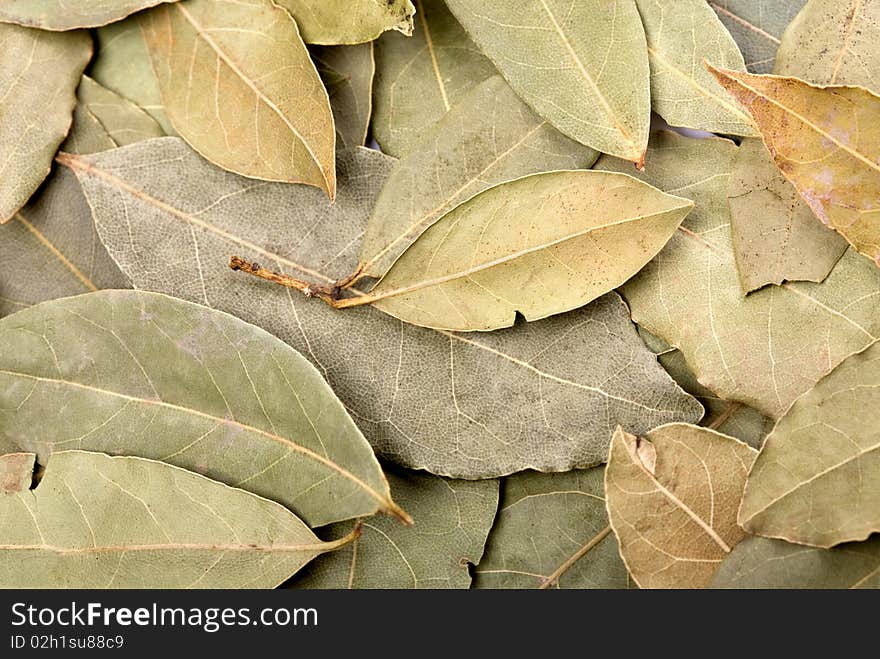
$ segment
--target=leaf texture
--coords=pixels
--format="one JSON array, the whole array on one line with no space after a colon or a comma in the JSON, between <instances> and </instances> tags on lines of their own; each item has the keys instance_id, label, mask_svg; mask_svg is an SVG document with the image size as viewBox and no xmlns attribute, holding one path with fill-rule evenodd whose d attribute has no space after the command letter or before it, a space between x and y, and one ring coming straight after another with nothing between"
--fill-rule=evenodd
<instances>
[{"instance_id":1,"label":"leaf texture","mask_svg":"<svg viewBox=\"0 0 880 659\"><path fill-rule=\"evenodd\" d=\"M0 587L11 588L273 588L318 555L336 548L341 543L322 543L303 522L279 504L164 463L133 457L111 457L103 454L72 450L54 454L36 490L0 490L0 519L4 519L4 535L0 550ZM0 455L0 471L12 468L21 475L20 482L29 484L35 455Z\"/></svg>"},{"instance_id":2,"label":"leaf texture","mask_svg":"<svg viewBox=\"0 0 880 659\"><path fill-rule=\"evenodd\" d=\"M757 454L756 450L733 438L707 429L685 424L670 424L654 429L643 438L631 435L618 428L613 436L605 478L606 501L611 525L620 543L620 553L635 582L642 588L701 588L707 586L720 562L746 534L737 526L736 516L747 474Z\"/></svg>"},{"instance_id":3,"label":"leaf texture","mask_svg":"<svg viewBox=\"0 0 880 659\"><path fill-rule=\"evenodd\" d=\"M1 449L35 451L42 462L59 449L82 449L152 458L203 473L211 478L267 496L288 506L313 526L383 511L402 515L390 497L387 483L368 444L320 375L301 355L262 330L215 310L150 292L104 291L45 303L6 317L0 324L0 443Z\"/></svg>"},{"instance_id":4,"label":"leaf texture","mask_svg":"<svg viewBox=\"0 0 880 659\"><path fill-rule=\"evenodd\" d=\"M142 16L141 23L167 114L178 133L206 158L226 169L257 179L304 183L322 188L332 200L335 195L335 128L327 94L290 15L269 0L244 3L233 0L192 0L157 7Z\"/></svg>"},{"instance_id":5,"label":"leaf texture","mask_svg":"<svg viewBox=\"0 0 880 659\"><path fill-rule=\"evenodd\" d=\"M651 107L670 125L721 133L748 136L757 134L749 117L701 64L705 60L733 69L745 69L743 57L736 44L707 3L703 0L636 0L646 35L651 75Z\"/></svg>"},{"instance_id":6,"label":"leaf texture","mask_svg":"<svg viewBox=\"0 0 880 659\"><path fill-rule=\"evenodd\" d=\"M71 126L73 109L76 102L75 91L81 75L91 56L91 43L87 34L80 32L58 34L0 23L0 164L0 224L9 221L28 200L50 172L52 159Z\"/></svg>"},{"instance_id":7,"label":"leaf texture","mask_svg":"<svg viewBox=\"0 0 880 659\"><path fill-rule=\"evenodd\" d=\"M811 390L795 402L774 428L750 474L738 520L748 532L814 546L829 547L843 542L866 539L873 532L880 531L880 426L869 411L877 410L880 405L880 343L875 343L864 351L845 360Z\"/></svg>"},{"instance_id":8,"label":"leaf texture","mask_svg":"<svg viewBox=\"0 0 880 659\"><path fill-rule=\"evenodd\" d=\"M735 547L718 569L711 585L715 588L764 589L880 589L880 537L859 543L851 543L832 549L811 548L770 539L757 537L748 537Z\"/></svg>"},{"instance_id":9,"label":"leaf texture","mask_svg":"<svg viewBox=\"0 0 880 659\"><path fill-rule=\"evenodd\" d=\"M715 74L753 116L761 131L764 142L782 172L795 186L802 197L820 220L840 233L861 253L873 260L880 268L880 158L880 97L861 87L816 87L794 78L759 76L715 69Z\"/></svg>"},{"instance_id":10,"label":"leaf texture","mask_svg":"<svg viewBox=\"0 0 880 659\"><path fill-rule=\"evenodd\" d=\"M0 22L12 23L47 30L60 31L103 26L123 19L131 14L156 5L175 0L5 0L0 8Z\"/></svg>"},{"instance_id":11,"label":"leaf texture","mask_svg":"<svg viewBox=\"0 0 880 659\"><path fill-rule=\"evenodd\" d=\"M495 64L514 89L526 102L564 134L595 149L641 164L644 160L650 117L649 69L645 34L634 0L586 0L574 3L557 0L518 0L511 2L487 4L476 0L447 0L447 5L473 39Z\"/></svg>"},{"instance_id":12,"label":"leaf texture","mask_svg":"<svg viewBox=\"0 0 880 659\"><path fill-rule=\"evenodd\" d=\"M636 322L680 350L701 383L724 399L744 403L775 419L782 415L793 401L850 354L867 346L880 335L880 273L871 262L848 250L823 284L795 283L763 289L743 298L730 241L730 217L726 196L736 146L722 139L696 140L662 132L654 137L650 155L654 163L645 180L668 192L691 197L697 206L662 252L622 289ZM602 157L596 167L630 171L627 164Z\"/></svg>"},{"instance_id":13,"label":"leaf texture","mask_svg":"<svg viewBox=\"0 0 880 659\"><path fill-rule=\"evenodd\" d=\"M620 558L616 539L609 526L605 507L603 478L604 468L598 467L587 471L572 471L556 474L541 474L526 472L507 477L502 482L502 501L496 522L492 529L484 556L474 571L476 588L559 588L628 588L631 583L624 565Z\"/></svg>"},{"instance_id":14,"label":"leaf texture","mask_svg":"<svg viewBox=\"0 0 880 659\"><path fill-rule=\"evenodd\" d=\"M386 472L397 500L414 517L414 527L405 527L388 518L373 518L364 521L358 538L338 551L323 556L298 575L291 585L296 588L370 589L469 588L472 582L467 565L479 562L498 507L498 480L469 481L445 479L425 474L392 469ZM351 523L340 523L329 528L321 534L333 538L344 538L352 529Z\"/></svg>"},{"instance_id":15,"label":"leaf texture","mask_svg":"<svg viewBox=\"0 0 880 659\"><path fill-rule=\"evenodd\" d=\"M614 423L639 432L668 421L700 419L702 408L671 381L637 337L621 299L611 294L577 312L491 334L471 336L415 328L369 307L339 311L290 291L228 270L229 254L238 253L290 274L327 284L355 270L359 236L394 161L366 148L339 157L340 195L331 206L317 189L255 182L214 168L176 139L164 138L73 161L90 202L104 243L139 288L157 290L237 314L277 335L313 362L340 396L377 451L391 461L445 475L473 478L497 476L531 467L550 471L603 463ZM118 218L133 218L129 228Z\"/></svg>"},{"instance_id":16,"label":"leaf texture","mask_svg":"<svg viewBox=\"0 0 880 659\"><path fill-rule=\"evenodd\" d=\"M496 74L494 66L480 51L446 7L444 0L414 0L417 10L413 37L392 33L384 34L376 43L375 115L372 124L374 136L385 154L400 157L408 153L412 144L421 141L425 133L469 92L473 86Z\"/></svg>"},{"instance_id":17,"label":"leaf texture","mask_svg":"<svg viewBox=\"0 0 880 659\"><path fill-rule=\"evenodd\" d=\"M412 147L409 154L396 165L377 201L361 245L361 267L363 272L375 277L383 276L404 251L429 227L451 209L487 188L525 175L551 170L589 168L598 156L596 152L565 137L523 103L501 77L495 76L478 85Z\"/></svg>"},{"instance_id":18,"label":"leaf texture","mask_svg":"<svg viewBox=\"0 0 880 659\"><path fill-rule=\"evenodd\" d=\"M367 297L382 311L416 325L459 331L490 330L512 326L518 312L531 321L580 307L622 284L659 252L693 206L691 201L665 194L624 174L579 170L535 174L489 188L456 207L427 229L401 256Z\"/></svg>"},{"instance_id":19,"label":"leaf texture","mask_svg":"<svg viewBox=\"0 0 880 659\"><path fill-rule=\"evenodd\" d=\"M410 0L278 0L277 4L288 10L299 25L306 43L329 45L356 44L372 41L388 30L395 30L408 36L412 34L415 8Z\"/></svg>"},{"instance_id":20,"label":"leaf texture","mask_svg":"<svg viewBox=\"0 0 880 659\"><path fill-rule=\"evenodd\" d=\"M90 76L100 84L135 103L153 117L160 125L166 135L177 135L164 111L157 79L151 65L150 58L139 22L139 16L133 16L125 20L102 27L94 31L96 42L96 54L90 66Z\"/></svg>"},{"instance_id":21,"label":"leaf texture","mask_svg":"<svg viewBox=\"0 0 880 659\"><path fill-rule=\"evenodd\" d=\"M374 49L372 43L350 46L328 47L313 47L310 52L327 91L333 113L338 147L350 149L365 145L370 123L372 108L372 89L375 70Z\"/></svg>"},{"instance_id":22,"label":"leaf texture","mask_svg":"<svg viewBox=\"0 0 880 659\"><path fill-rule=\"evenodd\" d=\"M754 73L769 73L773 69L774 61L785 29L804 5L807 0L710 0L709 4L735 40L743 54L747 69Z\"/></svg>"}]
</instances>

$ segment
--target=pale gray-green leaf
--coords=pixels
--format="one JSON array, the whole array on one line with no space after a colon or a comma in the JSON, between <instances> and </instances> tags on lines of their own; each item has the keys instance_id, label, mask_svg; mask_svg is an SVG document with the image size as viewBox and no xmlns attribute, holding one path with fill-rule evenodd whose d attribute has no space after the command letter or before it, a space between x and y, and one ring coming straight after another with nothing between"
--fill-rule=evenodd
<instances>
[{"instance_id":1,"label":"pale gray-green leaf","mask_svg":"<svg viewBox=\"0 0 880 659\"><path fill-rule=\"evenodd\" d=\"M631 581L619 554L617 541L609 526L604 497L603 468L598 467L587 471L573 471L557 474L541 474L526 472L503 479L501 506L482 559L474 570L476 588L597 588L606 589L631 587Z\"/></svg>"},{"instance_id":2,"label":"pale gray-green leaf","mask_svg":"<svg viewBox=\"0 0 880 659\"><path fill-rule=\"evenodd\" d=\"M529 174L549 170L590 168L599 154L564 136L522 102L500 76L495 76L476 86L446 115L416 143L394 169L377 201L361 245L361 261L363 272L380 278L401 254L426 229L449 210L488 187Z\"/></svg>"},{"instance_id":3,"label":"pale gray-green leaf","mask_svg":"<svg viewBox=\"0 0 880 659\"><path fill-rule=\"evenodd\" d=\"M312 47L310 52L327 91L333 113L338 147L351 149L365 144L370 123L372 107L372 91L375 69L374 48L372 43L349 46L325 47Z\"/></svg>"},{"instance_id":4,"label":"pale gray-green leaf","mask_svg":"<svg viewBox=\"0 0 880 659\"><path fill-rule=\"evenodd\" d=\"M639 163L644 162L650 118L649 66L644 30L634 0L517 0L506 2L486 3L479 0L447 0L447 5L472 38L495 64L518 94L532 107L563 133L588 146Z\"/></svg>"},{"instance_id":5,"label":"pale gray-green leaf","mask_svg":"<svg viewBox=\"0 0 880 659\"><path fill-rule=\"evenodd\" d=\"M783 33L796 14L805 4L807 0L710 0L709 4L715 11L722 22L734 38L743 54L747 69L754 73L768 73L772 71L777 50L780 44Z\"/></svg>"},{"instance_id":6,"label":"pale gray-green leaf","mask_svg":"<svg viewBox=\"0 0 880 659\"><path fill-rule=\"evenodd\" d=\"M415 8L410 0L278 0L277 4L289 11L298 23L304 39L308 43L328 45L356 44L372 41L388 30L395 30L408 36L412 34Z\"/></svg>"},{"instance_id":7,"label":"pale gray-green leaf","mask_svg":"<svg viewBox=\"0 0 880 659\"><path fill-rule=\"evenodd\" d=\"M880 537L857 543L849 543L833 549L811 548L766 538L750 537L742 541L722 563L715 575L711 588L752 589L880 589Z\"/></svg>"},{"instance_id":8,"label":"pale gray-green leaf","mask_svg":"<svg viewBox=\"0 0 880 659\"><path fill-rule=\"evenodd\" d=\"M154 293L126 291L104 291L43 303L0 320L0 451L35 451L43 462L56 450L81 449L152 458L184 467L281 502L314 526L382 511L397 512L381 470L368 444L322 377L300 354L264 331L218 311Z\"/></svg>"},{"instance_id":9,"label":"pale gray-green leaf","mask_svg":"<svg viewBox=\"0 0 880 659\"><path fill-rule=\"evenodd\" d=\"M848 541L863 540L880 529L880 424L875 417L880 405L880 342L846 359L812 389L797 400L775 426L749 476L738 520L749 533L815 546L828 547Z\"/></svg>"},{"instance_id":10,"label":"pale gray-green leaf","mask_svg":"<svg viewBox=\"0 0 880 659\"><path fill-rule=\"evenodd\" d=\"M322 543L301 520L277 503L161 462L128 456L112 457L103 454L72 450L53 455L36 490L4 488L0 491L0 517L3 521L3 536L0 545L0 588L273 588L318 555L336 548L340 543ZM5 469L20 475L17 482L29 485L35 457L32 453L0 456L0 475Z\"/></svg>"},{"instance_id":11,"label":"pale gray-green leaf","mask_svg":"<svg viewBox=\"0 0 880 659\"><path fill-rule=\"evenodd\" d=\"M91 56L91 41L86 32L54 33L7 24L0 24L0 224L7 222L24 205L50 172L53 156L70 129L73 109L76 103L75 91L83 71Z\"/></svg>"},{"instance_id":12,"label":"pale gray-green leaf","mask_svg":"<svg viewBox=\"0 0 880 659\"><path fill-rule=\"evenodd\" d=\"M602 463L615 422L639 432L668 421L700 419L703 409L672 382L638 338L619 297L611 294L579 311L492 334L466 336L416 328L371 308L336 310L292 291L229 270L227 263L232 253L259 260L268 267L325 284L351 272L357 264L358 239L394 160L366 148L339 157L340 193L332 206L317 190L299 186L261 183L235 176L211 166L176 139L164 138L81 159L81 179L93 207L103 241L137 286L207 303L261 325L301 351L325 375L379 453L392 461L446 475L469 478L496 476L531 467L554 471ZM133 220L129 226L119 221L126 215Z\"/></svg>"},{"instance_id":13,"label":"pale gray-green leaf","mask_svg":"<svg viewBox=\"0 0 880 659\"><path fill-rule=\"evenodd\" d=\"M743 298L731 246L729 212L726 195L736 146L724 139L694 140L668 133L655 135L650 156L655 160L645 179L665 191L695 199L697 206L659 256L622 288L636 322L680 350L701 383L724 399L742 402L775 419L782 415L792 402L851 353L864 348L880 335L880 271L869 261L849 249L823 284L796 283L770 287ZM597 167L631 171L627 163L601 158Z\"/></svg>"},{"instance_id":14,"label":"pale gray-green leaf","mask_svg":"<svg viewBox=\"0 0 880 659\"><path fill-rule=\"evenodd\" d=\"M749 117L720 85L703 65L704 60L729 69L746 69L743 57L733 39L704 0L635 0L645 29L651 72L651 102L653 110L671 125L727 134L753 136L757 133Z\"/></svg>"},{"instance_id":15,"label":"pale gray-green leaf","mask_svg":"<svg viewBox=\"0 0 880 659\"><path fill-rule=\"evenodd\" d=\"M499 485L497 480L470 481L445 479L427 474L385 468L397 501L413 517L414 526L406 527L391 519L377 517L363 521L360 537L340 550L324 556L309 565L290 585L296 588L374 589L452 588L467 589L472 583L467 565L479 562L497 511ZM345 537L352 529L352 523L339 523L321 532L322 536L335 539Z\"/></svg>"},{"instance_id":16,"label":"pale gray-green leaf","mask_svg":"<svg viewBox=\"0 0 880 659\"><path fill-rule=\"evenodd\" d=\"M60 31L102 26L123 19L131 14L164 2L171 2L175 0L4 0L0 9L0 21L48 30Z\"/></svg>"},{"instance_id":17,"label":"pale gray-green leaf","mask_svg":"<svg viewBox=\"0 0 880 659\"><path fill-rule=\"evenodd\" d=\"M494 66L480 51L446 7L443 0L414 0L417 7L413 37L392 33L383 35L376 43L376 82L374 95L375 111L372 125L375 138L385 153L395 156L405 156L413 143L420 141L428 130L468 93L472 86L496 74Z\"/></svg>"}]
</instances>

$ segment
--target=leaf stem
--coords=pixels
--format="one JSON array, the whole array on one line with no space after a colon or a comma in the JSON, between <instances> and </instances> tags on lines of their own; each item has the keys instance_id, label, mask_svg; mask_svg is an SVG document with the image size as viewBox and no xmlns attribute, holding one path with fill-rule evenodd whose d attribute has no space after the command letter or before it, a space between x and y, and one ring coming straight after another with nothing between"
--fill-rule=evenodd
<instances>
[{"instance_id":1,"label":"leaf stem","mask_svg":"<svg viewBox=\"0 0 880 659\"><path fill-rule=\"evenodd\" d=\"M542 581L538 589L548 589L573 565L603 540L607 536L612 532L610 525L603 528L597 535L592 538L575 553L564 562L550 575Z\"/></svg>"}]
</instances>

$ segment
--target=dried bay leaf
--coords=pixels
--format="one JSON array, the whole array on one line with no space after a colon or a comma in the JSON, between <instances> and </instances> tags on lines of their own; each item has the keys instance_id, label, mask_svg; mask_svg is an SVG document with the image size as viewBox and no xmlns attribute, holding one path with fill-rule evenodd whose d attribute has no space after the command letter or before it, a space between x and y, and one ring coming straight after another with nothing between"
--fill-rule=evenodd
<instances>
[{"instance_id":1,"label":"dried bay leaf","mask_svg":"<svg viewBox=\"0 0 880 659\"><path fill-rule=\"evenodd\" d=\"M469 481L445 479L431 475L395 469L385 469L396 499L414 518L414 526L406 527L388 518L374 518L363 521L360 537L344 547L315 561L297 576L291 586L297 588L381 589L442 588L469 588L472 581L467 566L479 562L498 507L498 480ZM320 534L326 537L343 538L352 531L352 523L338 523Z\"/></svg>"},{"instance_id":2,"label":"dried bay leaf","mask_svg":"<svg viewBox=\"0 0 880 659\"><path fill-rule=\"evenodd\" d=\"M228 315L198 305L157 294L129 291L104 291L40 304L2 319L0 329L0 449L34 451L44 462L55 450L77 448L158 459L277 500L293 510L312 526L383 511L406 517L390 498L388 485L370 447L318 372L300 355L271 335Z\"/></svg>"},{"instance_id":3,"label":"dried bay leaf","mask_svg":"<svg viewBox=\"0 0 880 659\"><path fill-rule=\"evenodd\" d=\"M94 33L96 37L96 55L90 67L90 75L95 81L138 105L154 118L161 126L166 135L177 135L164 111L157 79L151 65L150 59L137 15L123 21L99 28Z\"/></svg>"},{"instance_id":4,"label":"dried bay leaf","mask_svg":"<svg viewBox=\"0 0 880 659\"><path fill-rule=\"evenodd\" d=\"M524 104L500 76L494 76L478 85L412 147L409 154L396 165L377 201L361 245L360 270L370 276L381 277L422 232L448 211L472 196L493 185L529 174L548 170L589 168L595 161L597 153L562 135Z\"/></svg>"},{"instance_id":5,"label":"dried bay leaf","mask_svg":"<svg viewBox=\"0 0 880 659\"><path fill-rule=\"evenodd\" d=\"M175 0L4 0L0 9L0 21L48 30L60 31L80 28L97 27L121 20L134 13L156 5Z\"/></svg>"},{"instance_id":6,"label":"dried bay leaf","mask_svg":"<svg viewBox=\"0 0 880 659\"><path fill-rule=\"evenodd\" d=\"M732 35L743 54L747 70L756 73L770 73L773 67L775 57L785 30L795 16L805 4L807 0L710 0L709 4L715 11L721 21Z\"/></svg>"},{"instance_id":7,"label":"dried bay leaf","mask_svg":"<svg viewBox=\"0 0 880 659\"><path fill-rule=\"evenodd\" d=\"M327 94L293 20L286 11L266 0L245 4L232 0L191 0L157 7L141 16L141 23L167 115L178 132L202 155L223 168L256 179L303 183L323 189L331 199L335 196L335 128Z\"/></svg>"},{"instance_id":8,"label":"dried bay leaf","mask_svg":"<svg viewBox=\"0 0 880 659\"><path fill-rule=\"evenodd\" d=\"M736 146L722 139L694 140L666 132L653 136L650 156L654 165L644 178L659 188L695 199L696 207L661 253L621 289L636 322L680 350L700 382L725 400L742 402L775 419L782 415L791 403L852 352L862 349L880 336L880 272L871 262L848 250L823 284L793 283L763 289L743 298L731 246L727 189ZM626 163L602 157L596 168L631 171Z\"/></svg>"},{"instance_id":9,"label":"dried bay leaf","mask_svg":"<svg viewBox=\"0 0 880 659\"><path fill-rule=\"evenodd\" d=\"M338 147L351 149L366 144L372 109L372 89L375 70L375 63L372 43L352 46L324 47L313 47L310 51L328 94L334 118Z\"/></svg>"},{"instance_id":10,"label":"dried bay leaf","mask_svg":"<svg viewBox=\"0 0 880 659\"><path fill-rule=\"evenodd\" d=\"M299 25L303 38L307 43L329 45L365 43L377 38L385 31L394 30L408 36L412 34L415 8L410 0L278 0L277 4L289 11Z\"/></svg>"},{"instance_id":11,"label":"dried bay leaf","mask_svg":"<svg viewBox=\"0 0 880 659\"><path fill-rule=\"evenodd\" d=\"M861 540L880 529L880 427L873 414L880 406L880 343L874 343L871 347L846 359L812 389L797 400L775 426L749 476L739 516L740 523L750 533L821 547L829 547L843 542Z\"/></svg>"},{"instance_id":12,"label":"dried bay leaf","mask_svg":"<svg viewBox=\"0 0 880 659\"><path fill-rule=\"evenodd\" d=\"M53 33L7 24L0 24L0 136L0 217L0 224L9 221L28 200L51 171L52 158L71 126L73 109L76 102L75 91L81 75L91 56L91 41L85 32Z\"/></svg>"},{"instance_id":13,"label":"dried bay leaf","mask_svg":"<svg viewBox=\"0 0 880 659\"><path fill-rule=\"evenodd\" d=\"M414 0L417 8L413 37L392 33L384 34L376 43L376 57L375 112L372 124L374 136L384 153L398 157L406 154L414 142L420 141L428 130L468 93L473 86L496 74L494 66L480 51L446 7L444 0Z\"/></svg>"},{"instance_id":14,"label":"dried bay leaf","mask_svg":"<svg viewBox=\"0 0 880 659\"><path fill-rule=\"evenodd\" d=\"M716 76L736 97L752 115L761 131L764 142L777 165L822 222L840 233L859 251L880 266L880 131L880 97L861 87L817 87L794 78L760 76L713 68Z\"/></svg>"},{"instance_id":15,"label":"dried bay leaf","mask_svg":"<svg viewBox=\"0 0 880 659\"><path fill-rule=\"evenodd\" d=\"M625 174L577 170L533 174L489 188L453 209L428 228L403 253L368 295L341 302L356 304L368 302L386 313L416 325L456 331L486 331L512 326L518 312L530 322L580 307L624 283L658 253L694 205L691 201L663 193Z\"/></svg>"},{"instance_id":16,"label":"dried bay leaf","mask_svg":"<svg viewBox=\"0 0 880 659\"><path fill-rule=\"evenodd\" d=\"M36 490L13 488L0 490L0 515L5 533L0 548L0 588L273 588L314 558L347 542L322 543L299 518L277 503L161 462L128 456L118 457L73 450L54 454ZM35 455L0 455L0 472L19 473L19 483L29 486Z\"/></svg>"},{"instance_id":17,"label":"dried bay leaf","mask_svg":"<svg viewBox=\"0 0 880 659\"><path fill-rule=\"evenodd\" d=\"M476 336L426 330L405 324L369 307L341 312L287 289L234 273L227 266L229 255L237 251L287 273L327 284L353 271L357 262L358 238L394 161L373 150L361 149L339 156L340 194L332 206L317 189L255 182L212 167L177 139L163 138L68 162L76 169L93 208L102 239L119 264L139 288L157 290L214 306L259 324L301 351L325 376L377 450L391 461L445 475L472 478L497 476L532 467L543 470L564 470L603 463L614 423L638 433L672 420L698 421L703 409L673 383L640 341L618 296L611 294L576 312L498 332ZM130 231L118 218L131 217Z\"/></svg>"},{"instance_id":18,"label":"dried bay leaf","mask_svg":"<svg viewBox=\"0 0 880 659\"><path fill-rule=\"evenodd\" d=\"M644 161L650 118L649 66L644 30L634 0L585 0L575 3L558 0L530 0L488 4L475 0L447 0L447 5L472 38L495 64L518 94L533 108L566 135L597 150L617 156L641 165Z\"/></svg>"},{"instance_id":19,"label":"dried bay leaf","mask_svg":"<svg viewBox=\"0 0 880 659\"><path fill-rule=\"evenodd\" d=\"M752 136L757 134L749 117L701 64L705 60L720 63L726 68L744 69L745 65L742 54L730 35L704 0L636 0L646 34L651 73L651 102L653 110L662 116L670 125L728 134Z\"/></svg>"},{"instance_id":20,"label":"dried bay leaf","mask_svg":"<svg viewBox=\"0 0 880 659\"><path fill-rule=\"evenodd\" d=\"M670 424L652 430L643 437L633 436L618 428L615 432L605 473L605 493L610 523L620 543L620 553L636 583L643 588L701 588L707 586L720 562L746 534L737 526L736 515L748 471L757 454L756 450L733 438L708 429L684 424Z\"/></svg>"},{"instance_id":21,"label":"dried bay leaf","mask_svg":"<svg viewBox=\"0 0 880 659\"><path fill-rule=\"evenodd\" d=\"M497 520L490 534L484 557L474 570L476 588L628 588L630 582L625 566L621 560L616 539L609 526L605 507L603 478L604 468L599 467L586 471L572 471L556 474L542 474L526 472L507 477L502 482L502 498Z\"/></svg>"},{"instance_id":22,"label":"dried bay leaf","mask_svg":"<svg viewBox=\"0 0 880 659\"><path fill-rule=\"evenodd\" d=\"M812 548L760 537L748 537L738 544L722 563L715 575L711 588L761 589L880 589L880 537L857 543L850 543L831 549Z\"/></svg>"}]
</instances>

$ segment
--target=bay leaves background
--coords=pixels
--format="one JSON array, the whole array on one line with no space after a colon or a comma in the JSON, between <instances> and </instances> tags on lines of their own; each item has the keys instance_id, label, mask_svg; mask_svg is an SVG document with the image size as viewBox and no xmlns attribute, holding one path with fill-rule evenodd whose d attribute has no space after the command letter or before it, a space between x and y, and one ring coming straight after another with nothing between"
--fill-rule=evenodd
<instances>
[{"instance_id":1,"label":"bay leaves background","mask_svg":"<svg viewBox=\"0 0 880 659\"><path fill-rule=\"evenodd\" d=\"M276 4L288 10L299 26L302 35L307 43L328 45L357 44L373 40L387 30L396 30L407 35L412 34L414 6L410 0L384 0L380 2L375 0L278 0Z\"/></svg>"},{"instance_id":2,"label":"bay leaves background","mask_svg":"<svg viewBox=\"0 0 880 659\"><path fill-rule=\"evenodd\" d=\"M566 135L597 150L638 163L642 163L647 142L650 119L649 67L645 34L637 8L632 0L584 0L575 4L558 0L542 0L535 2L484 3L477 0L447 0L447 6L524 101Z\"/></svg>"},{"instance_id":3,"label":"bay leaves background","mask_svg":"<svg viewBox=\"0 0 880 659\"><path fill-rule=\"evenodd\" d=\"M796 283L770 287L742 297L730 239L730 216L726 195L736 146L719 138L696 140L666 132L655 136L650 155L655 165L641 177L661 189L696 200L696 207L661 253L621 289L636 322L681 351L700 383L724 399L742 402L775 419L782 415L790 404L851 353L863 348L880 336L880 272L870 261L848 249L824 284ZM601 157L596 168L632 171L626 163Z\"/></svg>"},{"instance_id":4,"label":"bay leaves background","mask_svg":"<svg viewBox=\"0 0 880 659\"><path fill-rule=\"evenodd\" d=\"M421 140L425 132L446 114L475 85L497 73L494 66L480 51L447 8L444 0L415 0L416 12L415 27L411 38L394 32L385 34L375 42L377 70L374 91L375 114L372 124L374 137L385 153L399 158L407 154L412 144Z\"/></svg>"},{"instance_id":5,"label":"bay leaves background","mask_svg":"<svg viewBox=\"0 0 880 659\"><path fill-rule=\"evenodd\" d=\"M92 54L91 40L85 32L55 33L0 23L0 115L3 119L0 129L0 218L0 224L7 222L24 206L50 172L53 156L70 129L76 98L75 93L80 77Z\"/></svg>"},{"instance_id":6,"label":"bay leaves background","mask_svg":"<svg viewBox=\"0 0 880 659\"><path fill-rule=\"evenodd\" d=\"M578 470L555 474L523 472L502 479L502 497L497 519L490 534L484 557L474 570L476 588L632 588L632 582L620 557L616 538L609 527L605 506L603 476L605 467L597 467L586 471Z\"/></svg>"},{"instance_id":7,"label":"bay leaves background","mask_svg":"<svg viewBox=\"0 0 880 659\"><path fill-rule=\"evenodd\" d=\"M0 491L0 516L4 521L4 541L0 549L0 587L14 588L273 588L316 556L335 548L338 544L321 542L299 518L277 503L164 463L130 456L112 456L81 451L63 451L54 455L36 490ZM33 454L24 462L21 454L0 456L0 463L14 462L23 477L33 472Z\"/></svg>"},{"instance_id":8,"label":"bay leaves background","mask_svg":"<svg viewBox=\"0 0 880 659\"><path fill-rule=\"evenodd\" d=\"M479 562L497 511L499 485L497 480L466 481L448 479L386 466L385 471L397 501L413 517L414 526L406 527L387 517L375 517L363 521L360 537L347 545L314 561L288 585L295 588L326 588L353 589L470 588L469 566ZM352 523L340 523L319 531L320 535L327 538L342 538L352 531Z\"/></svg>"},{"instance_id":9,"label":"bay leaves background","mask_svg":"<svg viewBox=\"0 0 880 659\"><path fill-rule=\"evenodd\" d=\"M97 27L121 20L134 13L164 2L171 2L175 0L4 0L0 10L0 22L6 22L48 30L60 31L78 28Z\"/></svg>"},{"instance_id":10,"label":"bay leaves background","mask_svg":"<svg viewBox=\"0 0 880 659\"><path fill-rule=\"evenodd\" d=\"M359 238L394 160L364 148L339 156L340 195L332 206L315 189L252 181L213 167L175 138L162 138L79 160L80 179L90 199L101 236L118 263L140 288L160 291L213 306L255 322L285 340L315 364L345 404L378 453L390 461L444 475L473 478L492 477L531 467L557 471L604 462L613 423L641 432L668 421L697 421L703 409L668 377L638 337L621 300L613 294L572 313L490 334L467 336L412 327L371 308L336 310L292 291L228 270L229 255L238 252L277 270L326 284L355 270ZM118 221L127 215L138 220L127 226Z\"/></svg>"},{"instance_id":11,"label":"bay leaves background","mask_svg":"<svg viewBox=\"0 0 880 659\"><path fill-rule=\"evenodd\" d=\"M589 168L596 160L598 153L564 136L522 102L502 78L496 75L475 86L438 122L411 146L409 153L395 165L373 208L360 248L360 261L364 271L371 276L381 277L415 239L449 210L490 186L541 171Z\"/></svg>"},{"instance_id":12,"label":"bay leaves background","mask_svg":"<svg viewBox=\"0 0 880 659\"><path fill-rule=\"evenodd\" d=\"M189 0L184 3L163 4L140 16L140 22L163 100L164 109L178 133L208 160L239 174L265 180L306 183L323 189L331 199L335 196L335 131L328 96L293 19L285 10L267 0L244 4L231 0Z\"/></svg>"},{"instance_id":13,"label":"bay leaves background","mask_svg":"<svg viewBox=\"0 0 880 659\"><path fill-rule=\"evenodd\" d=\"M327 91L333 114L337 140L337 148L352 148L365 145L370 124L372 108L372 90L375 71L374 48L372 43L349 46L311 47L310 53Z\"/></svg>"},{"instance_id":14,"label":"bay leaves background","mask_svg":"<svg viewBox=\"0 0 880 659\"><path fill-rule=\"evenodd\" d=\"M221 312L158 294L129 291L104 291L43 303L2 319L0 330L0 451L34 451L44 466L54 451L75 448L158 459L282 502L313 526L383 511L405 517L391 500L388 485L368 444L322 377L302 356L268 333Z\"/></svg>"}]
</instances>

